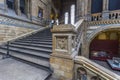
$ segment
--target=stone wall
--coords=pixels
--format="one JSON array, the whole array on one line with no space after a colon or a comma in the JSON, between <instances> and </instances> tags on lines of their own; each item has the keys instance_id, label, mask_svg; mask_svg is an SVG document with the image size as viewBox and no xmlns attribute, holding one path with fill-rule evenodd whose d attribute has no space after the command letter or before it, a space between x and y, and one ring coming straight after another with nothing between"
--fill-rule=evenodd
<instances>
[{"instance_id":1,"label":"stone wall","mask_svg":"<svg viewBox=\"0 0 120 80\"><path fill-rule=\"evenodd\" d=\"M9 40L11 40L18 37L26 34L35 30L27 28L19 27L11 26L0 24L0 43L5 42Z\"/></svg>"},{"instance_id":2,"label":"stone wall","mask_svg":"<svg viewBox=\"0 0 120 80\"><path fill-rule=\"evenodd\" d=\"M63 58L55 57L51 57L50 60L51 65L54 71L54 74L53 74L55 78L59 79L60 80L61 80L62 77L63 79L64 80L72 80L73 76L72 72L73 73L72 69L73 70L74 65L74 61L66 58L67 59Z\"/></svg>"},{"instance_id":3,"label":"stone wall","mask_svg":"<svg viewBox=\"0 0 120 80\"><path fill-rule=\"evenodd\" d=\"M32 2L31 1L32 4L31 9L31 13L33 17L38 17L38 14L39 8L43 9L43 18L49 18L50 16L51 11L51 7L50 2L52 0L31 0Z\"/></svg>"}]
</instances>

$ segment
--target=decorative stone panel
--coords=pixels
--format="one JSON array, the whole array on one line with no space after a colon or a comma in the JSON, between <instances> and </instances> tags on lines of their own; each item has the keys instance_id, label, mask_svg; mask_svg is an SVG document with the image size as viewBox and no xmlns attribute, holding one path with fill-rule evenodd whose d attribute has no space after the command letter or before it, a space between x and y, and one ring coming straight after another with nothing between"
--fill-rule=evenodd
<instances>
[{"instance_id":1,"label":"decorative stone panel","mask_svg":"<svg viewBox=\"0 0 120 80\"><path fill-rule=\"evenodd\" d=\"M50 59L51 69L54 71L53 76L59 80L73 80L73 72L74 62L72 56L71 58L72 52L72 50L74 45L75 31L74 26L70 25L57 25L59 26L54 26L52 30L51 30L53 33L53 37L52 35L53 41L53 53L51 55Z\"/></svg>"}]
</instances>

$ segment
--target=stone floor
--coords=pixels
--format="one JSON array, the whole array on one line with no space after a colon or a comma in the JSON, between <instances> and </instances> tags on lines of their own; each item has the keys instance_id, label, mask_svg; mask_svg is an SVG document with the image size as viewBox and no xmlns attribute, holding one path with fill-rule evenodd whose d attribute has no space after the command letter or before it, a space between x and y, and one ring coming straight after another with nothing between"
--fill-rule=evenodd
<instances>
[{"instance_id":1,"label":"stone floor","mask_svg":"<svg viewBox=\"0 0 120 80\"><path fill-rule=\"evenodd\" d=\"M48 74L47 72L41 69L36 68L27 64L21 62L10 58L5 59L1 59L1 56L0 59L0 80L44 80Z\"/></svg>"},{"instance_id":2,"label":"stone floor","mask_svg":"<svg viewBox=\"0 0 120 80\"><path fill-rule=\"evenodd\" d=\"M103 61L93 60L94 62L106 68L119 75L120 75L120 71L112 70L110 66L109 66L107 62Z\"/></svg>"}]
</instances>

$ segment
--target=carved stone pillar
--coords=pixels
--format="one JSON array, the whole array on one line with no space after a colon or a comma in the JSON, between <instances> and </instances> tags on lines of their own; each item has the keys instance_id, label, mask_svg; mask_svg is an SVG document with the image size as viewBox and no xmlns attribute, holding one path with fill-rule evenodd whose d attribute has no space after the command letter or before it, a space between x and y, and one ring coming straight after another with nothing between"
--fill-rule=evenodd
<instances>
[{"instance_id":1,"label":"carved stone pillar","mask_svg":"<svg viewBox=\"0 0 120 80\"><path fill-rule=\"evenodd\" d=\"M15 0L15 10L17 14L17 15L21 15L20 4L20 0Z\"/></svg>"},{"instance_id":2,"label":"carved stone pillar","mask_svg":"<svg viewBox=\"0 0 120 80\"><path fill-rule=\"evenodd\" d=\"M103 0L103 12L102 17L105 21L105 19L109 19L109 8L108 10L109 6L109 0Z\"/></svg>"},{"instance_id":3,"label":"carved stone pillar","mask_svg":"<svg viewBox=\"0 0 120 80\"><path fill-rule=\"evenodd\" d=\"M58 25L57 27L57 25L53 27L53 29L51 30L53 34L52 39L53 37L53 51L52 49L53 53L52 52L50 60L51 68L52 70L53 68L53 76L59 80L61 80L61 78L64 80L73 80L73 76L74 70L73 72L74 63L73 58L70 56L72 56L73 40L75 37L75 33L74 26L73 26L69 24L70 25Z\"/></svg>"}]
</instances>

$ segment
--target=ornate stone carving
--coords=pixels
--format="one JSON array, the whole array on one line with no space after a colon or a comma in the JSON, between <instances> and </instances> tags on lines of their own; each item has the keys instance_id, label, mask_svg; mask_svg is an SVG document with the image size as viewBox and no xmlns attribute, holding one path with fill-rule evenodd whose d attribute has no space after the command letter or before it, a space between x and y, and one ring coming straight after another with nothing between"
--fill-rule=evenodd
<instances>
[{"instance_id":1,"label":"ornate stone carving","mask_svg":"<svg viewBox=\"0 0 120 80\"><path fill-rule=\"evenodd\" d=\"M67 50L68 48L68 41L67 37L56 37L56 49Z\"/></svg>"}]
</instances>

